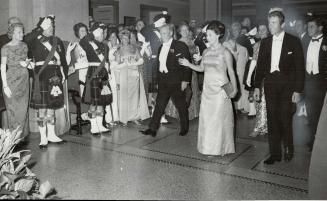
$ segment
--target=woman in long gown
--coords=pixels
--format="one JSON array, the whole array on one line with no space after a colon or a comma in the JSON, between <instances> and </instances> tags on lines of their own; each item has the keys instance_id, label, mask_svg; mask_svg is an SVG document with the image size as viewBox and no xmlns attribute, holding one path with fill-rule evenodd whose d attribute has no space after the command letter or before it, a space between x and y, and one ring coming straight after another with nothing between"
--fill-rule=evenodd
<instances>
[{"instance_id":1,"label":"woman in long gown","mask_svg":"<svg viewBox=\"0 0 327 201\"><path fill-rule=\"evenodd\" d=\"M231 153L235 153L234 136L234 119L231 98L235 96L237 92L237 85L233 67L232 55L219 41L224 35L225 27L220 21L211 21L206 30L207 35L207 39L210 45L209 48L204 51L201 64L198 66L192 64L185 59L180 59L180 64L192 68L192 69L200 72L204 72L204 83L201 100L198 134L198 143L197 147L199 152L205 155L223 155ZM230 92L227 92L221 87L230 82L233 88Z\"/></svg>"},{"instance_id":2,"label":"woman in long gown","mask_svg":"<svg viewBox=\"0 0 327 201\"><path fill-rule=\"evenodd\" d=\"M137 47L137 46L130 44L130 32L127 30L123 30L121 34L121 45L116 53L116 60L112 64L111 68L117 72L116 81L118 85L118 94L119 116L120 120L123 124L127 124L128 121L133 121L135 124L140 125L140 120L144 120L150 117L148 108L147 103L143 81L141 74L139 70L139 65L143 65L143 60Z\"/></svg>"},{"instance_id":3,"label":"woman in long gown","mask_svg":"<svg viewBox=\"0 0 327 201\"><path fill-rule=\"evenodd\" d=\"M118 103L117 85L116 81L117 77L115 75L115 71L111 69L110 68L109 83L111 87L113 98L113 100L111 104L106 106L105 111L106 111L105 116L105 121L110 124L109 125L113 126L117 125L119 120ZM109 29L108 38L109 40L107 44L109 48L109 53L108 51L109 57L109 61L110 65L114 60L115 62L115 54L119 46L119 42L117 34L117 31L114 29Z\"/></svg>"},{"instance_id":4,"label":"woman in long gown","mask_svg":"<svg viewBox=\"0 0 327 201\"><path fill-rule=\"evenodd\" d=\"M251 137L255 137L258 135L263 135L268 133L267 122L267 116L266 103L264 91L264 87L262 85L261 96L261 101L256 103L255 108L256 106L256 113L255 126L253 132L252 131L250 135ZM259 52L261 41L259 41L254 45L253 58L251 62L249 71L247 79L247 85L249 86L253 85L253 79L252 79L255 69ZM261 40L268 37L269 32L267 27L268 26L263 23L258 25L258 33Z\"/></svg>"},{"instance_id":5,"label":"woman in long gown","mask_svg":"<svg viewBox=\"0 0 327 201\"><path fill-rule=\"evenodd\" d=\"M186 101L188 105L189 116L189 120L195 119L199 116L200 104L200 91L198 85L198 78L197 74L194 70L192 73L191 88L186 89L187 91L186 97L187 99ZM197 54L198 50L191 38L190 35L190 30L188 25L184 24L183 24L179 26L179 32L181 36L182 37L178 40L184 42L188 47L191 55ZM171 99L170 98L168 105L167 105L165 114L171 117L178 118L178 113L176 108Z\"/></svg>"},{"instance_id":6,"label":"woman in long gown","mask_svg":"<svg viewBox=\"0 0 327 201\"><path fill-rule=\"evenodd\" d=\"M249 57L247 49L243 46L238 43L237 42L235 37L233 33L233 31L230 31L231 37L230 39L223 43L224 46L229 49L233 56L235 60L236 68L236 72L240 90L234 103L235 108L242 113L248 113L250 110L250 103L248 99L249 95L249 91L246 90L243 82L246 65ZM233 24L232 26L232 30L233 30Z\"/></svg>"},{"instance_id":7,"label":"woman in long gown","mask_svg":"<svg viewBox=\"0 0 327 201\"><path fill-rule=\"evenodd\" d=\"M27 45L23 41L22 43L24 33L23 32L23 24L19 23L14 24L10 25L8 35L11 39L11 41L1 48L1 75L3 86L4 98L6 109L7 123L6 127L10 130L19 129L24 137L28 135L29 131L28 126L28 115L29 93L29 74L27 69L28 65L27 66L28 62L26 62L28 49ZM8 67L8 70L5 69Z\"/></svg>"}]
</instances>

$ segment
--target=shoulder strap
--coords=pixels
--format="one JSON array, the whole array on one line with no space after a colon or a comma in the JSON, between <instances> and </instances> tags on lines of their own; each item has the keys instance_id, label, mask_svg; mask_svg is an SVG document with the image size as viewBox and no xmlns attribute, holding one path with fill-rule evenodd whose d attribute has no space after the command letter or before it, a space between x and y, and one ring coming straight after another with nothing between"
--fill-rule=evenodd
<instances>
[{"instance_id":1,"label":"shoulder strap","mask_svg":"<svg viewBox=\"0 0 327 201\"><path fill-rule=\"evenodd\" d=\"M103 60L102 60L100 64L92 74L91 78L92 77L95 77L99 72L100 74L100 70L101 71L104 66L105 68L106 56L108 53L107 52L107 48L105 48L105 56Z\"/></svg>"},{"instance_id":2,"label":"shoulder strap","mask_svg":"<svg viewBox=\"0 0 327 201\"><path fill-rule=\"evenodd\" d=\"M49 63L53 57L57 48L58 42L56 37L54 37L53 44L51 50L45 60L43 65L39 71L38 74L41 74L42 72Z\"/></svg>"}]
</instances>

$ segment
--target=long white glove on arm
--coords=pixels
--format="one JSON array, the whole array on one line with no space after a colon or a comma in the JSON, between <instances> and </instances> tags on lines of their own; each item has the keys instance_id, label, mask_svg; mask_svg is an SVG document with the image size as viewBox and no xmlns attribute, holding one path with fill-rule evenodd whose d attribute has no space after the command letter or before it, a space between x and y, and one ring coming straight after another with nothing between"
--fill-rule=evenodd
<instances>
[{"instance_id":1,"label":"long white glove on arm","mask_svg":"<svg viewBox=\"0 0 327 201\"><path fill-rule=\"evenodd\" d=\"M5 95L9 98L11 98L12 94L10 88L8 86L6 76L6 63L7 59L6 57L2 57L1 70L1 77L3 85L3 91Z\"/></svg>"},{"instance_id":2,"label":"long white glove on arm","mask_svg":"<svg viewBox=\"0 0 327 201\"><path fill-rule=\"evenodd\" d=\"M252 60L250 64L249 70L246 82L249 87L251 87L251 81L252 75L255 69L257 62L256 60Z\"/></svg>"}]
</instances>

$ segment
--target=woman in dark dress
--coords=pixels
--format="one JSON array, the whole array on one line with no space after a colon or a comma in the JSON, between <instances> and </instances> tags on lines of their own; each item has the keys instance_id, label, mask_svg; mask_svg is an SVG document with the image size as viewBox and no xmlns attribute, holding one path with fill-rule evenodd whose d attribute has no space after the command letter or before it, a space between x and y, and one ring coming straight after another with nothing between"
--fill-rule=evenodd
<instances>
[{"instance_id":1,"label":"woman in dark dress","mask_svg":"<svg viewBox=\"0 0 327 201\"><path fill-rule=\"evenodd\" d=\"M6 107L6 117L7 121L5 127L11 130L19 128L22 132L22 136L27 136L28 132L28 116L29 90L29 74L27 68L28 67L27 56L28 49L26 44L22 42L24 33L23 32L24 28L22 23L17 23L11 24L8 30L8 36L12 40L1 48L1 75L3 86L4 99Z\"/></svg>"}]
</instances>

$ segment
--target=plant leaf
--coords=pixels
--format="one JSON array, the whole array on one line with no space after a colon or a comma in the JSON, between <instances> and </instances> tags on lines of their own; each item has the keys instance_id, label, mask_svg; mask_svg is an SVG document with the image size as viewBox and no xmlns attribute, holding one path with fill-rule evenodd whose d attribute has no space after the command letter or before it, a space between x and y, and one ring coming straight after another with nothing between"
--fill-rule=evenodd
<instances>
[{"instance_id":1,"label":"plant leaf","mask_svg":"<svg viewBox=\"0 0 327 201\"><path fill-rule=\"evenodd\" d=\"M23 191L27 193L32 189L35 181L32 179L22 179L18 180L15 184L15 191Z\"/></svg>"}]
</instances>

